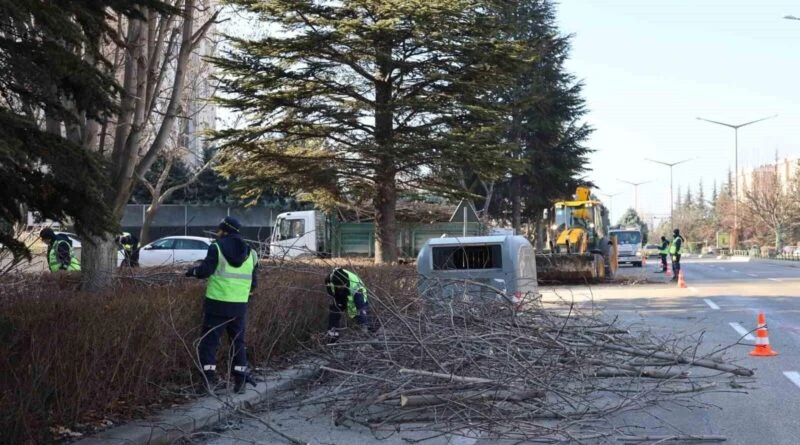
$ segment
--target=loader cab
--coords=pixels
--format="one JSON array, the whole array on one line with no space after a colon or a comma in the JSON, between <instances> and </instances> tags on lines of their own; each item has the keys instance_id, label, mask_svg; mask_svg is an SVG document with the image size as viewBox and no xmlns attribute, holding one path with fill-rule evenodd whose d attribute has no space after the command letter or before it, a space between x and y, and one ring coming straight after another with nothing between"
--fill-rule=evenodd
<instances>
[{"instance_id":1,"label":"loader cab","mask_svg":"<svg viewBox=\"0 0 800 445\"><path fill-rule=\"evenodd\" d=\"M551 228L555 235L569 228L579 227L585 230L590 234L590 238L594 237L598 238L603 238L608 234L609 218L606 208L600 202L594 201L579 202L575 201L555 202L554 217L554 222Z\"/></svg>"}]
</instances>

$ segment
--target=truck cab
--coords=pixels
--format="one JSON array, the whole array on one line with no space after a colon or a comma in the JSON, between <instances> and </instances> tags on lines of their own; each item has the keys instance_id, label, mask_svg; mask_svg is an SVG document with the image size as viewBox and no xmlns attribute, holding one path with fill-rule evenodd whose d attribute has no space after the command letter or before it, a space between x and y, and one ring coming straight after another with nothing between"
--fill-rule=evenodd
<instances>
[{"instance_id":1,"label":"truck cab","mask_svg":"<svg viewBox=\"0 0 800 445\"><path fill-rule=\"evenodd\" d=\"M270 256L279 259L289 259L305 257L329 256L330 225L322 212L312 210L307 211L284 212L277 216L275 224L270 240Z\"/></svg>"},{"instance_id":2,"label":"truck cab","mask_svg":"<svg viewBox=\"0 0 800 445\"><path fill-rule=\"evenodd\" d=\"M643 254L642 243L643 237L640 228L632 225L627 227L617 227L613 228L609 231L610 235L616 235L618 248L618 264L630 264L636 267L642 267L642 258Z\"/></svg>"}]
</instances>

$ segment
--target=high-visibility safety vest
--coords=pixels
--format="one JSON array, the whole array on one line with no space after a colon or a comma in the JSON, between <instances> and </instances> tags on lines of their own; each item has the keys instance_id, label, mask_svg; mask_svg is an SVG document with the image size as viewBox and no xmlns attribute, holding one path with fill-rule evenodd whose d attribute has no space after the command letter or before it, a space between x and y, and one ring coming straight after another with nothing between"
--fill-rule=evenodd
<instances>
[{"instance_id":1,"label":"high-visibility safety vest","mask_svg":"<svg viewBox=\"0 0 800 445\"><path fill-rule=\"evenodd\" d=\"M206 293L207 298L223 302L236 303L248 303L252 284L252 275L257 263L256 253L251 249L245 262L238 267L234 267L226 260L217 243L213 243L217 250L218 256L218 264L216 270L209 278Z\"/></svg>"},{"instance_id":2,"label":"high-visibility safety vest","mask_svg":"<svg viewBox=\"0 0 800 445\"><path fill-rule=\"evenodd\" d=\"M661 244L662 248L659 250L659 254L663 255L667 255L669 253L670 245L669 243L665 242ZM666 247L664 246L666 243Z\"/></svg>"},{"instance_id":3,"label":"high-visibility safety vest","mask_svg":"<svg viewBox=\"0 0 800 445\"><path fill-rule=\"evenodd\" d=\"M674 238L673 239L670 246L669 253L672 255L676 255L678 252L676 242L679 238L681 241L681 246L683 246L684 242L683 238L679 235Z\"/></svg>"},{"instance_id":4,"label":"high-visibility safety vest","mask_svg":"<svg viewBox=\"0 0 800 445\"><path fill-rule=\"evenodd\" d=\"M356 316L358 312L355 304L354 297L356 293L360 292L362 295L366 304L368 291L366 287L358 275L346 269L341 269L347 276L349 284L349 292L347 304L348 308L348 316L351 318ZM332 281L333 275L331 273L331 281L328 285L332 293L335 294L335 287Z\"/></svg>"},{"instance_id":5,"label":"high-visibility safety vest","mask_svg":"<svg viewBox=\"0 0 800 445\"><path fill-rule=\"evenodd\" d=\"M49 249L48 254L48 261L50 272L58 272L61 268L61 264L58 258L58 248L61 243L66 243L69 249L70 262L67 268L68 271L80 271L81 269L79 260L75 257L73 248L67 240L55 240Z\"/></svg>"}]
</instances>

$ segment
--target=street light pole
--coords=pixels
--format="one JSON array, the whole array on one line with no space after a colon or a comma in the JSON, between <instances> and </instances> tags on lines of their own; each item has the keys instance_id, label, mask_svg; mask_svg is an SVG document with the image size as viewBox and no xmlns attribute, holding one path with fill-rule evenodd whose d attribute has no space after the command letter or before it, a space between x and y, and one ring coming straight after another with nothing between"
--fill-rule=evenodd
<instances>
[{"instance_id":1,"label":"street light pole","mask_svg":"<svg viewBox=\"0 0 800 445\"><path fill-rule=\"evenodd\" d=\"M639 182L637 183L624 180L620 179L617 179L621 182L623 182L631 185L634 186L634 210L636 211L637 215L639 214L638 201L638 187L641 185L646 184L651 182L653 181L649 181Z\"/></svg>"},{"instance_id":2,"label":"street light pole","mask_svg":"<svg viewBox=\"0 0 800 445\"><path fill-rule=\"evenodd\" d=\"M614 197L621 194L621 192L613 193L615 194L610 194L599 192L597 193L608 198L609 200L609 217L613 212L613 197Z\"/></svg>"},{"instance_id":3,"label":"street light pole","mask_svg":"<svg viewBox=\"0 0 800 445\"><path fill-rule=\"evenodd\" d=\"M695 118L698 120L734 129L735 137L735 153L734 194L734 233L732 237L730 237L730 246L728 247L734 248L738 242L738 204L739 200L738 167L738 129L750 125L777 117L778 114L737 125L720 122L699 117Z\"/></svg>"},{"instance_id":4,"label":"street light pole","mask_svg":"<svg viewBox=\"0 0 800 445\"><path fill-rule=\"evenodd\" d=\"M680 164L687 162L694 159L694 158L685 159L677 162L671 163L645 158L645 160L659 164L664 165L669 167L670 175L670 224L674 224L673 211L674 207L673 188L673 167Z\"/></svg>"}]
</instances>

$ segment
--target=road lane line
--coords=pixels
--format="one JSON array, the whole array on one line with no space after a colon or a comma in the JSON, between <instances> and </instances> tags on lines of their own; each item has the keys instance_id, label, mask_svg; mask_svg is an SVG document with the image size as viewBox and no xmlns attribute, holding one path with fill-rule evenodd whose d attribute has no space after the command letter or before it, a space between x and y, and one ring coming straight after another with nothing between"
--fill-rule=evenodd
<instances>
[{"instance_id":1,"label":"road lane line","mask_svg":"<svg viewBox=\"0 0 800 445\"><path fill-rule=\"evenodd\" d=\"M777 278L768 278L768 280L779 282L782 282L782 280Z\"/></svg>"},{"instance_id":2,"label":"road lane line","mask_svg":"<svg viewBox=\"0 0 800 445\"><path fill-rule=\"evenodd\" d=\"M739 274L737 273L741 273L740 271L733 269L732 268L731 272Z\"/></svg>"},{"instance_id":3,"label":"road lane line","mask_svg":"<svg viewBox=\"0 0 800 445\"><path fill-rule=\"evenodd\" d=\"M695 294L699 293L699 290L695 287L689 287L688 289L691 293Z\"/></svg>"},{"instance_id":4,"label":"road lane line","mask_svg":"<svg viewBox=\"0 0 800 445\"><path fill-rule=\"evenodd\" d=\"M713 310L719 310L720 308L718 305L711 300L709 299L704 299L703 301Z\"/></svg>"},{"instance_id":5,"label":"road lane line","mask_svg":"<svg viewBox=\"0 0 800 445\"><path fill-rule=\"evenodd\" d=\"M734 322L730 322L729 325L738 333L742 336L744 340L753 341L755 341L755 337L746 329L738 323Z\"/></svg>"},{"instance_id":6,"label":"road lane line","mask_svg":"<svg viewBox=\"0 0 800 445\"><path fill-rule=\"evenodd\" d=\"M782 373L795 385L800 388L800 373L799 373L795 371L786 371Z\"/></svg>"},{"instance_id":7,"label":"road lane line","mask_svg":"<svg viewBox=\"0 0 800 445\"><path fill-rule=\"evenodd\" d=\"M746 274L751 277L758 277L758 275L750 273Z\"/></svg>"}]
</instances>

